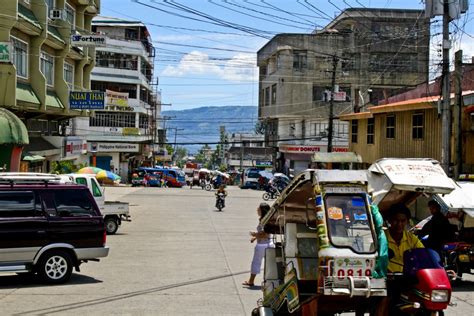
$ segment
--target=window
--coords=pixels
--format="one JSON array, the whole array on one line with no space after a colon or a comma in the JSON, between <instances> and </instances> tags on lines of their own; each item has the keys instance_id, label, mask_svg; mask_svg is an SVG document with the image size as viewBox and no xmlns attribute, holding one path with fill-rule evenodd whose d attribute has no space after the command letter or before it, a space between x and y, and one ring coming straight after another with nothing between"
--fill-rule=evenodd
<instances>
[{"instance_id":1,"label":"window","mask_svg":"<svg viewBox=\"0 0 474 316\"><path fill-rule=\"evenodd\" d=\"M424 114L422 113L414 113L412 117L412 138L415 139L423 139L424 135Z\"/></svg>"},{"instance_id":2,"label":"window","mask_svg":"<svg viewBox=\"0 0 474 316\"><path fill-rule=\"evenodd\" d=\"M55 9L55 0L45 0L46 4L48 8L48 13L49 15L49 10L53 9L54 7Z\"/></svg>"},{"instance_id":3,"label":"window","mask_svg":"<svg viewBox=\"0 0 474 316\"><path fill-rule=\"evenodd\" d=\"M94 127L135 127L135 113L125 112L117 112L113 111L107 112L102 112L96 111L95 117L90 117L89 126Z\"/></svg>"},{"instance_id":4,"label":"window","mask_svg":"<svg viewBox=\"0 0 474 316\"><path fill-rule=\"evenodd\" d=\"M73 65L66 62L64 64L64 78L67 83L69 87L69 90L74 90L74 67Z\"/></svg>"},{"instance_id":5,"label":"window","mask_svg":"<svg viewBox=\"0 0 474 316\"><path fill-rule=\"evenodd\" d=\"M149 125L149 117L146 115L140 114L139 117L139 128L147 129Z\"/></svg>"},{"instance_id":6,"label":"window","mask_svg":"<svg viewBox=\"0 0 474 316\"><path fill-rule=\"evenodd\" d=\"M87 190L70 189L66 190L56 191L54 195L54 200L56 208L57 215L62 217L81 216L95 216L95 210L88 194Z\"/></svg>"},{"instance_id":7,"label":"window","mask_svg":"<svg viewBox=\"0 0 474 316\"><path fill-rule=\"evenodd\" d=\"M276 104L277 92L277 86L278 85L274 84L272 86L272 92L271 90L272 95L271 96L271 105Z\"/></svg>"},{"instance_id":8,"label":"window","mask_svg":"<svg viewBox=\"0 0 474 316\"><path fill-rule=\"evenodd\" d=\"M390 115L386 117L386 138L389 139L395 139L395 117L394 115Z\"/></svg>"},{"instance_id":9,"label":"window","mask_svg":"<svg viewBox=\"0 0 474 316\"><path fill-rule=\"evenodd\" d=\"M367 122L367 144L374 144L374 140L375 126L374 118L369 118Z\"/></svg>"},{"instance_id":10,"label":"window","mask_svg":"<svg viewBox=\"0 0 474 316\"><path fill-rule=\"evenodd\" d=\"M264 105L267 106L270 104L270 87L266 87L268 88L265 88L264 97Z\"/></svg>"},{"instance_id":11,"label":"window","mask_svg":"<svg viewBox=\"0 0 474 316\"><path fill-rule=\"evenodd\" d=\"M65 20L70 23L71 27L74 28L75 26L75 10L72 6L67 3L65 5Z\"/></svg>"},{"instance_id":12,"label":"window","mask_svg":"<svg viewBox=\"0 0 474 316\"><path fill-rule=\"evenodd\" d=\"M75 182L78 183L76 184L87 186L87 179L82 177L78 178L77 177Z\"/></svg>"},{"instance_id":13,"label":"window","mask_svg":"<svg viewBox=\"0 0 474 316\"><path fill-rule=\"evenodd\" d=\"M33 192L0 192L0 217L33 217L35 214L35 197Z\"/></svg>"},{"instance_id":14,"label":"window","mask_svg":"<svg viewBox=\"0 0 474 316\"><path fill-rule=\"evenodd\" d=\"M293 54L293 69L298 71L302 71L302 70L307 68L307 52L305 51L294 51Z\"/></svg>"},{"instance_id":15,"label":"window","mask_svg":"<svg viewBox=\"0 0 474 316\"><path fill-rule=\"evenodd\" d=\"M371 253L375 252L374 241L374 237L369 227L370 223L368 220L368 206L366 202L366 198L363 196L348 194L329 194L325 196L326 215L328 226L328 235L333 245L337 247L343 247L352 249L357 253ZM353 219L358 218L357 222L354 220L347 223L345 218Z\"/></svg>"},{"instance_id":16,"label":"window","mask_svg":"<svg viewBox=\"0 0 474 316\"><path fill-rule=\"evenodd\" d=\"M351 123L351 142L353 143L357 143L358 141L358 120L352 120Z\"/></svg>"},{"instance_id":17,"label":"window","mask_svg":"<svg viewBox=\"0 0 474 316\"><path fill-rule=\"evenodd\" d=\"M27 43L24 42L12 37L11 40L12 40L13 48L13 62L16 68L16 72L19 77L27 78L28 76L28 47Z\"/></svg>"},{"instance_id":18,"label":"window","mask_svg":"<svg viewBox=\"0 0 474 316\"><path fill-rule=\"evenodd\" d=\"M296 124L294 123L290 123L289 126L289 136L295 136Z\"/></svg>"},{"instance_id":19,"label":"window","mask_svg":"<svg viewBox=\"0 0 474 316\"><path fill-rule=\"evenodd\" d=\"M91 181L92 187L92 193L94 197L100 197L102 196L102 192L100 188L96 182L95 181Z\"/></svg>"},{"instance_id":20,"label":"window","mask_svg":"<svg viewBox=\"0 0 474 316\"><path fill-rule=\"evenodd\" d=\"M54 74L54 57L44 52L41 52L41 71L45 77L47 85L53 86L54 82L54 78L53 80Z\"/></svg>"}]
</instances>

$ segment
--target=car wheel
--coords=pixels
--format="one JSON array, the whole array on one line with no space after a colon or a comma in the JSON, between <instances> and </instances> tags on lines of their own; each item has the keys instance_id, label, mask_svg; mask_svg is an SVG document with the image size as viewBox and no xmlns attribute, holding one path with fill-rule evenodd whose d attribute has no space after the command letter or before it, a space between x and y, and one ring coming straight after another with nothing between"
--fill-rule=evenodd
<instances>
[{"instance_id":1,"label":"car wheel","mask_svg":"<svg viewBox=\"0 0 474 316\"><path fill-rule=\"evenodd\" d=\"M72 273L73 263L70 255L66 252L62 250L51 250L42 255L38 263L38 273L42 280L47 283L54 284L58 284L66 282L70 277Z\"/></svg>"},{"instance_id":2,"label":"car wheel","mask_svg":"<svg viewBox=\"0 0 474 316\"><path fill-rule=\"evenodd\" d=\"M116 219L112 217L107 217L104 224L108 235L112 235L116 233L118 229L119 225L117 219Z\"/></svg>"},{"instance_id":3,"label":"car wheel","mask_svg":"<svg viewBox=\"0 0 474 316\"><path fill-rule=\"evenodd\" d=\"M205 189L205 190L210 191L212 188L211 184L206 184Z\"/></svg>"},{"instance_id":4,"label":"car wheel","mask_svg":"<svg viewBox=\"0 0 474 316\"><path fill-rule=\"evenodd\" d=\"M262 198L266 201L268 201L270 198L270 194L266 192L262 195Z\"/></svg>"}]
</instances>

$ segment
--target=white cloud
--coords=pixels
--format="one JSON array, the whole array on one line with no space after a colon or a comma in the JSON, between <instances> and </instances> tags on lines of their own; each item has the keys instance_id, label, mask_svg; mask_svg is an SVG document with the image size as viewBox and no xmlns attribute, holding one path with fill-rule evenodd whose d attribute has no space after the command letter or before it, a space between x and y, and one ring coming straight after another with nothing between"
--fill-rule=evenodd
<instances>
[{"instance_id":1,"label":"white cloud","mask_svg":"<svg viewBox=\"0 0 474 316\"><path fill-rule=\"evenodd\" d=\"M162 71L161 75L166 76L174 76L203 75L210 77L214 76L221 79L229 81L251 81L258 77L257 76L258 70L256 66L256 55L241 53L234 56L226 60L220 60L210 59L208 54L198 51L194 51L182 57L178 65L174 66L169 65Z\"/></svg>"}]
</instances>

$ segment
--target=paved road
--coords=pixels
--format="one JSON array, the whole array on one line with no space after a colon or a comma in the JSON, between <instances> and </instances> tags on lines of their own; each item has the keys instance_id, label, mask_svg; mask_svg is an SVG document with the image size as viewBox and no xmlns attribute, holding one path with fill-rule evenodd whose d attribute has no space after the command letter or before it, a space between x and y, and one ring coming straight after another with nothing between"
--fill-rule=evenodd
<instances>
[{"instance_id":1,"label":"paved road","mask_svg":"<svg viewBox=\"0 0 474 316\"><path fill-rule=\"evenodd\" d=\"M130 201L133 222L123 224L116 235L107 237L111 250L110 255L99 263L91 262L83 265L80 273L75 273L68 284L60 286L46 286L38 284L34 280L21 278L15 275L0 276L0 311L2 315L36 315L41 314L68 315L74 314L93 315L122 314L120 315L249 315L261 293L258 289L252 290L244 288L240 285L248 276L253 247L249 242L248 232L255 229L257 218L255 208L261 201L261 192L229 188L229 195L226 201L227 206L222 213L214 210L214 194L197 188L191 189L186 188L180 189L109 187L106 194L109 200ZM457 287L453 299L459 306L448 309L447 315L468 315L474 312L473 298L474 280L470 275L468 280ZM256 280L260 284L261 277Z\"/></svg>"}]
</instances>

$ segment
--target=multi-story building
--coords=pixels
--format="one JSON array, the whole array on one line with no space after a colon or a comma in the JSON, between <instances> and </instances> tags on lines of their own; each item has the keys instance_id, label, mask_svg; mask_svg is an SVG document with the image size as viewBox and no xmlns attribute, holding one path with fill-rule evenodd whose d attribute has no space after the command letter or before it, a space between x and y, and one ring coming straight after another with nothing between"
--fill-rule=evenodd
<instances>
[{"instance_id":1,"label":"multi-story building","mask_svg":"<svg viewBox=\"0 0 474 316\"><path fill-rule=\"evenodd\" d=\"M27 125L29 137L29 145L25 146L24 153L29 158L22 161L21 170L50 171L51 162L75 158L83 152L81 140L73 140L79 149L71 156L65 151L68 140L65 136L65 128L70 118L86 114L69 108L69 90L83 91L90 89L90 77L95 59L95 47L73 47L71 43L71 35L86 35L91 33L91 20L100 10L100 0L9 0L1 2L0 29L0 43L2 44L0 66L0 106L10 110Z\"/></svg>"},{"instance_id":2,"label":"multi-story building","mask_svg":"<svg viewBox=\"0 0 474 316\"><path fill-rule=\"evenodd\" d=\"M229 170L242 170L243 168L256 167L272 169L273 166L272 159L274 149L270 147L264 147L264 135L239 133L233 133L230 137L229 142L230 146L226 154L227 158L226 164Z\"/></svg>"},{"instance_id":3,"label":"multi-story building","mask_svg":"<svg viewBox=\"0 0 474 316\"><path fill-rule=\"evenodd\" d=\"M327 151L330 104L331 96L333 101L333 118L342 113L355 112L380 99L387 98L399 90L414 86L428 79L428 62L430 33L429 20L424 17L424 11L416 10L355 8L345 10L324 28L311 34L278 34L257 52L257 61L259 68L259 119L265 127L266 144L278 148L276 155L277 170L287 173L289 168L298 171L309 167L312 153ZM335 119L332 132L332 151L348 151L349 126L346 122Z\"/></svg>"},{"instance_id":4,"label":"multi-story building","mask_svg":"<svg viewBox=\"0 0 474 316\"><path fill-rule=\"evenodd\" d=\"M96 111L92 116L85 118L77 118L70 128L72 134L84 136L87 140L89 152L87 159L90 163L104 169L118 172L124 179L131 169L146 162L148 165L152 164L153 151L158 151L154 144L158 142L157 123L161 110L161 103L159 93L155 93L153 87L153 72L154 48L146 26L138 21L131 21L106 17L95 17L92 22L92 30L97 33L107 35L107 45L96 49L96 63L91 75L91 86L92 90L105 92L105 109Z\"/></svg>"}]
</instances>

